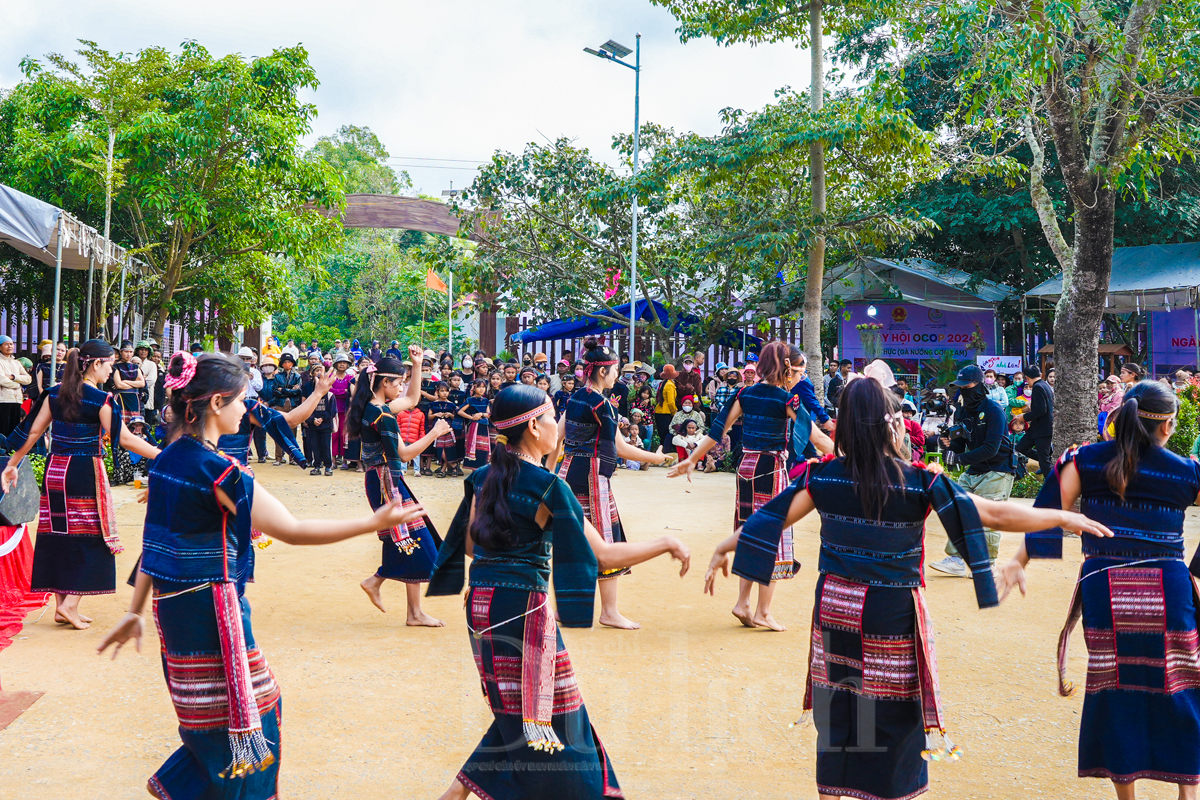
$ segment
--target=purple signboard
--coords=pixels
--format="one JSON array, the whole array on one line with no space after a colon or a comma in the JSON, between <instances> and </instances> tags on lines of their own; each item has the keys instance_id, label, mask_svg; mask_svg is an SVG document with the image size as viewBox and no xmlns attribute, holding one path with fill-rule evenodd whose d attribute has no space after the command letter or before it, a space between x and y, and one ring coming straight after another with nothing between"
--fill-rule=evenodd
<instances>
[{"instance_id":1,"label":"purple signboard","mask_svg":"<svg viewBox=\"0 0 1200 800\"><path fill-rule=\"evenodd\" d=\"M1196 337L1196 320L1195 313L1190 307L1176 311L1151 313L1151 358L1155 374L1160 374L1167 370L1183 366L1193 365L1197 363Z\"/></svg>"},{"instance_id":2,"label":"purple signboard","mask_svg":"<svg viewBox=\"0 0 1200 800\"><path fill-rule=\"evenodd\" d=\"M843 310L841 324L842 357L857 361L866 357L858 324L875 323L882 325L879 335L882 357L886 359L917 359L939 358L948 353L958 360L974 359L979 352L968 347L977 331L987 345L981 354L994 354L997 350L994 311L949 311L908 303L874 303L875 317L869 315L870 305L850 305Z\"/></svg>"}]
</instances>

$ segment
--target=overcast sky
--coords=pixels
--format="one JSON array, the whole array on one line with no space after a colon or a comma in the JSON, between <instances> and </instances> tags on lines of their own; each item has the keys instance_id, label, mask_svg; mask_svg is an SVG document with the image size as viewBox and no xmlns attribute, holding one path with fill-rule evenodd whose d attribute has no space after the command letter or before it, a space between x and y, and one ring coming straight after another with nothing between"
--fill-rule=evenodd
<instances>
[{"instance_id":1,"label":"overcast sky","mask_svg":"<svg viewBox=\"0 0 1200 800\"><path fill-rule=\"evenodd\" d=\"M674 17L645 0L423 0L312 2L308 0L209 0L181 3L135 0L2 0L0 31L0 87L19 82L21 58L75 50L77 39L92 39L111 51L134 51L154 44L174 49L185 39L195 39L216 54L263 55L277 47L304 44L322 84L311 98L320 111L311 140L348 123L373 128L418 189L431 194L468 184L475 174L471 167L499 148L518 152L528 142L570 136L602 160L616 161L610 147L613 133L632 130L634 73L581 52L611 38L633 48L635 33L642 33L642 120L711 134L719 129L719 111L724 107L756 108L770 102L777 87L806 85L809 75L808 52L786 45L720 48L708 40L679 44Z\"/></svg>"}]
</instances>

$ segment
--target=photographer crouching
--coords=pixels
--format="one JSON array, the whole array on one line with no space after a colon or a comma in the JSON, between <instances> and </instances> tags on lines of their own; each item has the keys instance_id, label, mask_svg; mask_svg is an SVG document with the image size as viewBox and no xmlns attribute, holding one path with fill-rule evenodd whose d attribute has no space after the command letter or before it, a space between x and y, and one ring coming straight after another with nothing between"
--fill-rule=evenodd
<instances>
[{"instance_id":1,"label":"photographer crouching","mask_svg":"<svg viewBox=\"0 0 1200 800\"><path fill-rule=\"evenodd\" d=\"M1014 450L1007 432L1005 413L998 403L988 398L982 370L977 365L963 367L953 385L959 388L958 409L952 426L941 433L940 442L943 448L957 454L957 458L968 470L955 481L964 489L988 500L1008 501L1014 483L1015 467ZM948 557L929 565L931 569L953 576L969 577L972 573L951 542L947 541L945 551ZM985 528L989 559L995 562L1001 534Z\"/></svg>"}]
</instances>

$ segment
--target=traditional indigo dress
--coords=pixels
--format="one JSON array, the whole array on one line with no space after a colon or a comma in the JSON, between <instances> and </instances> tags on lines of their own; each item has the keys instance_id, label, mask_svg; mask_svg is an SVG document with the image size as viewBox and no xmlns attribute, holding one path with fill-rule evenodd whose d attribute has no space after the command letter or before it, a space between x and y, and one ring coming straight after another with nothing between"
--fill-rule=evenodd
<instances>
[{"instance_id":1,"label":"traditional indigo dress","mask_svg":"<svg viewBox=\"0 0 1200 800\"><path fill-rule=\"evenodd\" d=\"M398 496L404 507L416 505L417 501L405 481L401 468L403 464L398 448L402 444L395 416L387 409L370 401L364 411L360 435L367 499L375 511ZM419 519L378 533L382 543L382 560L377 577L409 583L428 582L441 541L428 515Z\"/></svg>"},{"instance_id":2,"label":"traditional indigo dress","mask_svg":"<svg viewBox=\"0 0 1200 800\"><path fill-rule=\"evenodd\" d=\"M116 591L115 555L123 551L118 536L107 471L105 465L100 410L107 405L111 410L112 440L119 441L123 418L118 405L110 394L84 382L75 420L66 421L58 397L62 385L53 386L41 396L40 402L49 402L52 417L50 453L44 473L32 575L31 590L75 595L108 594ZM8 445L15 449L23 445L39 409L35 408L8 439Z\"/></svg>"},{"instance_id":3,"label":"traditional indigo dress","mask_svg":"<svg viewBox=\"0 0 1200 800\"><path fill-rule=\"evenodd\" d=\"M573 491L588 520L608 543L627 541L609 480L617 466L616 439L619 430L615 409L605 397L586 386L574 392L568 403L566 413L564 456L558 474ZM619 568L601 573L599 580L611 579L630 572L629 568Z\"/></svg>"},{"instance_id":4,"label":"traditional indigo dress","mask_svg":"<svg viewBox=\"0 0 1200 800\"><path fill-rule=\"evenodd\" d=\"M742 424L742 457L737 470L734 529L741 527L748 519L788 485L787 462L789 443L789 418L787 414L788 391L762 382L741 389L721 410L714 419L707 435L720 445L734 398L740 403ZM791 579L799 566L794 558L791 528L784 530L780 540L773 580Z\"/></svg>"},{"instance_id":5,"label":"traditional indigo dress","mask_svg":"<svg viewBox=\"0 0 1200 800\"><path fill-rule=\"evenodd\" d=\"M980 608L998 605L987 549L978 513L965 491L945 477L899 461L901 482L892 487L879 520L865 514L841 458L805 466L799 478L748 520L738 541L733 572L764 585L773 578L783 523L796 492L807 489L821 518L821 543L804 708L812 711L818 734L816 778L819 792L872 800L895 800L917 796L928 789L928 772L924 752L932 749L933 734L946 734L938 696L938 679L931 624L922 593L925 520L930 511L936 511L950 538L969 563ZM947 737L944 745L957 753Z\"/></svg>"},{"instance_id":6,"label":"traditional indigo dress","mask_svg":"<svg viewBox=\"0 0 1200 800\"><path fill-rule=\"evenodd\" d=\"M115 396L119 404L125 425L129 424L131 418L135 416L141 416L143 406L139 389L117 390ZM114 371L119 374L122 380L129 381L136 380L143 377L138 364L118 360L114 365Z\"/></svg>"},{"instance_id":7,"label":"traditional indigo dress","mask_svg":"<svg viewBox=\"0 0 1200 800\"><path fill-rule=\"evenodd\" d=\"M485 416L477 420L467 422L464 454L467 467L479 468L489 462L491 446L490 423L489 417ZM478 413L487 414L490 409L490 402L487 397L479 397L471 396L465 402L467 413L474 414Z\"/></svg>"},{"instance_id":8,"label":"traditional indigo dress","mask_svg":"<svg viewBox=\"0 0 1200 800\"><path fill-rule=\"evenodd\" d=\"M1200 464L1157 446L1144 452L1122 499L1110 489L1103 470L1119 451L1115 443L1103 442L1066 451L1035 501L1038 507L1062 508L1058 474L1066 463L1075 463L1082 487L1081 513L1111 528L1114 538L1082 534L1083 562L1059 645L1060 693L1066 696L1075 690L1065 678L1065 663L1070 634L1081 617L1089 660L1079 739L1078 775L1127 783L1144 778L1180 784L1200 784L1200 646L1197 639L1197 598L1192 576L1200 576L1200 553L1185 565L1183 530L1185 512L1200 492ZM1062 529L1026 535L1026 549L1030 558L1062 558Z\"/></svg>"},{"instance_id":9,"label":"traditional indigo dress","mask_svg":"<svg viewBox=\"0 0 1200 800\"><path fill-rule=\"evenodd\" d=\"M459 406L448 400L444 401L437 400L430 403L427 409L427 413L431 429L438 419L444 419L451 426L450 430L436 438L433 445L437 450L438 458L446 462L454 461L456 456L455 445L457 438L453 420L457 415ZM452 415L448 417L440 416L439 415Z\"/></svg>"},{"instance_id":10,"label":"traditional indigo dress","mask_svg":"<svg viewBox=\"0 0 1200 800\"><path fill-rule=\"evenodd\" d=\"M178 719L182 745L158 770L148 784L162 800L269 800L276 797L280 752L280 689L252 633L249 604L243 592L254 563L250 520L254 485L252 476L241 469L234 459L213 451L193 437L184 436L167 446L151 465L141 570L153 578L154 615L161 642L164 673ZM229 516L216 497L218 487L236 504L237 514Z\"/></svg>"},{"instance_id":11,"label":"traditional indigo dress","mask_svg":"<svg viewBox=\"0 0 1200 800\"><path fill-rule=\"evenodd\" d=\"M250 447L253 429L251 418L256 419L265 432L269 434L279 447L290 453L293 459L302 465L306 463L303 453L295 440L292 429L288 425L282 413L256 400L247 401L246 405L247 409L243 416L236 433L222 435L218 438L217 445L220 452L235 459L252 476L253 471L249 464ZM252 538L257 546L264 548L271 544L272 540L260 531L252 530ZM253 569L247 580L253 581Z\"/></svg>"},{"instance_id":12,"label":"traditional indigo dress","mask_svg":"<svg viewBox=\"0 0 1200 800\"><path fill-rule=\"evenodd\" d=\"M465 612L484 696L495 716L492 724L456 778L473 793L488 800L586 800L623 797L609 758L589 719L549 599L552 557L556 606L563 627L591 627L598 564L583 531L583 510L568 485L543 468L523 461L507 498L513 521L513 546L492 551L475 543ZM473 498L476 503L490 467L486 465L470 474L464 482L464 497L440 552L428 595L457 595L463 587L465 547ZM544 504L551 513L545 529L537 524L538 510Z\"/></svg>"}]
</instances>

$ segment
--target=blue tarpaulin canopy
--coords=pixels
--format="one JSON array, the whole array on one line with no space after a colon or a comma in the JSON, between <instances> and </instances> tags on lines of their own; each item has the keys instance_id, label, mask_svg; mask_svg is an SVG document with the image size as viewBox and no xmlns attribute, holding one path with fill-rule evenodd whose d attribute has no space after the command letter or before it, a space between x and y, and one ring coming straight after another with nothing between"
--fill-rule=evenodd
<instances>
[{"instance_id":1,"label":"blue tarpaulin canopy","mask_svg":"<svg viewBox=\"0 0 1200 800\"><path fill-rule=\"evenodd\" d=\"M514 341L525 342L580 338L629 328L626 323L616 318L606 309L596 309L594 317L580 317L550 321L515 334L511 337ZM666 307L656 301L643 299L637 302L637 320L650 322L657 318L658 323L674 332L686 334L699 323L699 318L689 314L682 315L674 325L670 325L671 316ZM716 343L722 346L742 351L744 342L746 352L757 352L762 344L762 340L756 336L744 334L741 330L729 328ZM613 311L622 318L628 318L631 306L627 304L613 307Z\"/></svg>"},{"instance_id":2,"label":"blue tarpaulin canopy","mask_svg":"<svg viewBox=\"0 0 1200 800\"><path fill-rule=\"evenodd\" d=\"M1197 305L1200 283L1200 243L1177 244L1116 248L1113 252L1111 274L1106 302L1106 311L1113 313L1141 312L1147 310L1171 310ZM1059 274L1027 292L1024 297L1038 300L1047 305L1057 302L1062 292L1063 277Z\"/></svg>"}]
</instances>

